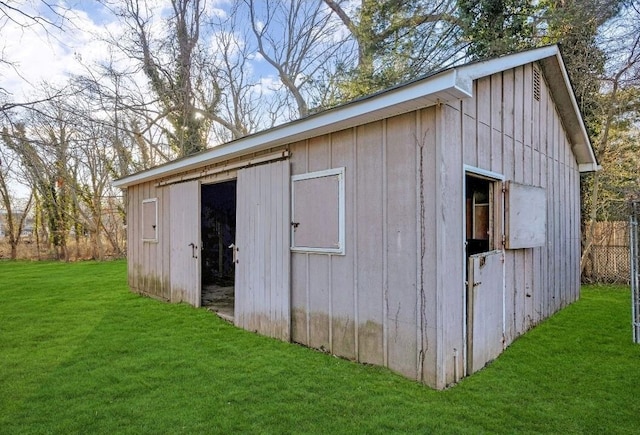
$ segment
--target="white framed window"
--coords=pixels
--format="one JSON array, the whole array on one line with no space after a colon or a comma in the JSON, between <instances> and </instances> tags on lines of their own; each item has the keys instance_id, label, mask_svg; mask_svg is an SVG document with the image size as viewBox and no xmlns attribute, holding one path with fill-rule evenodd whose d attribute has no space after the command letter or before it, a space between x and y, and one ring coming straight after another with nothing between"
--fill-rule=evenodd
<instances>
[{"instance_id":1,"label":"white framed window","mask_svg":"<svg viewBox=\"0 0 640 435\"><path fill-rule=\"evenodd\" d=\"M291 176L291 197L292 211L291 234L291 251L322 253L345 254L345 192L344 181L345 167L337 168Z\"/></svg>"},{"instance_id":2,"label":"white framed window","mask_svg":"<svg viewBox=\"0 0 640 435\"><path fill-rule=\"evenodd\" d=\"M146 242L158 242L158 226L157 221L158 221L157 198L150 198L142 200L142 240Z\"/></svg>"}]
</instances>

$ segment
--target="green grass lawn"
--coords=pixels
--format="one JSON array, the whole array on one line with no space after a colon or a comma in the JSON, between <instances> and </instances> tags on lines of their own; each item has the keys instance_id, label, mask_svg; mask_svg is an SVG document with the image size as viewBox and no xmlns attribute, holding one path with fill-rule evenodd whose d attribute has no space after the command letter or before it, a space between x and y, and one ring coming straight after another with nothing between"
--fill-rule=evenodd
<instances>
[{"instance_id":1,"label":"green grass lawn","mask_svg":"<svg viewBox=\"0 0 640 435\"><path fill-rule=\"evenodd\" d=\"M125 263L1 263L0 268L0 433L12 434L27 433L272 433L498 433L640 433L640 346L631 342L629 289L622 287L585 287L582 299L515 342L495 363L447 391L437 392L381 368L352 363L298 346L281 342L236 329L205 310L159 302L127 291Z\"/></svg>"}]
</instances>

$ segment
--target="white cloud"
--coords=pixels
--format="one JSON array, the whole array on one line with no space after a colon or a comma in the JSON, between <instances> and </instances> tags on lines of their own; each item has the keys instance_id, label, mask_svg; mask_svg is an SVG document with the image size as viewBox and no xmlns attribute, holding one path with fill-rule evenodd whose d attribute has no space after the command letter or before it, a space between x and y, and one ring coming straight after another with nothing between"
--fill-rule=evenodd
<instances>
[{"instance_id":1,"label":"white cloud","mask_svg":"<svg viewBox=\"0 0 640 435\"><path fill-rule=\"evenodd\" d=\"M259 82L252 86L252 91L257 94L264 96L272 94L278 91L283 86L281 80L276 76L271 75L267 76L260 77Z\"/></svg>"},{"instance_id":2,"label":"white cloud","mask_svg":"<svg viewBox=\"0 0 640 435\"><path fill-rule=\"evenodd\" d=\"M78 73L83 69L81 61L85 63L98 59L106 53L106 44L100 42L93 36L106 28L95 24L86 12L70 10L65 13L67 20L62 30L48 24L25 26L10 20L4 23L0 37L0 44L3 48L3 58L12 65L4 65L0 71L4 88L18 98L29 92L32 87L37 86L44 80L54 83L64 82L69 74ZM29 11L34 15L45 11Z\"/></svg>"}]
</instances>

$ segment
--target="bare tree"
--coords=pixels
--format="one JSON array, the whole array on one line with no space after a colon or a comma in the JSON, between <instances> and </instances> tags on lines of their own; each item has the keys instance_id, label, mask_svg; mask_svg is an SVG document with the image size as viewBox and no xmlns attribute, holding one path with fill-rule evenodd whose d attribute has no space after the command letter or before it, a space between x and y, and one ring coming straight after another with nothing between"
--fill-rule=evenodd
<instances>
[{"instance_id":1,"label":"bare tree","mask_svg":"<svg viewBox=\"0 0 640 435\"><path fill-rule=\"evenodd\" d=\"M55 100L48 100L46 106L39 108L37 112L29 112L29 125L18 123L9 128L4 126L2 133L3 142L18 156L29 183L37 190L46 217L51 243L57 259L68 259L67 238L70 227L70 183L73 179L70 168L73 163L70 154L70 148L73 131L59 103Z\"/></svg>"},{"instance_id":2,"label":"bare tree","mask_svg":"<svg viewBox=\"0 0 640 435\"><path fill-rule=\"evenodd\" d=\"M67 22L68 7L60 3L40 0L32 4L28 2L21 2L13 0L0 1L0 31L10 24L21 28L23 32L43 30L46 37L54 38L51 29L63 30ZM31 108L39 103L36 101L14 101L10 90L0 85L0 114L6 123L9 111L16 108ZM11 58L6 56L5 48L0 46L0 65L10 69L19 74L19 65L15 64Z\"/></svg>"},{"instance_id":3,"label":"bare tree","mask_svg":"<svg viewBox=\"0 0 640 435\"><path fill-rule=\"evenodd\" d=\"M0 146L0 203L4 212L4 221L3 223L5 236L8 240L10 245L10 258L14 261L17 257L17 250L22 238L22 234L31 206L33 197L31 194L27 201L20 206L16 195L12 192L11 185L15 180L11 168L17 165L15 156L7 149Z\"/></svg>"},{"instance_id":4,"label":"bare tree","mask_svg":"<svg viewBox=\"0 0 640 435\"><path fill-rule=\"evenodd\" d=\"M318 91L323 86L318 86L327 76L335 74L345 42L344 38L340 36L338 21L334 20L330 11L320 2L302 2L294 0L273 0L257 2L253 0L246 0L252 30L256 40L258 52L276 71L280 80L295 103L296 118L308 115L310 111L309 100L315 101L317 106L324 106L325 102Z\"/></svg>"},{"instance_id":5,"label":"bare tree","mask_svg":"<svg viewBox=\"0 0 640 435\"><path fill-rule=\"evenodd\" d=\"M626 211L628 201L640 198L640 193L638 172L640 149L639 143L640 99L638 92L640 88L640 2L633 1L603 29L603 37L600 43L608 54L608 63L604 76L600 77L600 95L597 114L600 120L599 134L594 141L594 148L604 171L594 173L585 180L584 208L587 213L580 270L584 271L587 260L593 253L592 248L595 242L594 223L599 220L605 220L612 216L616 219L622 219Z\"/></svg>"},{"instance_id":6,"label":"bare tree","mask_svg":"<svg viewBox=\"0 0 640 435\"><path fill-rule=\"evenodd\" d=\"M207 147L209 130L214 123L228 130L233 138L241 137L246 133L231 121L219 115L218 110L221 98L220 86L216 83L217 75L211 70L213 56L209 45L203 40L205 36L202 25L207 17L206 2L199 0L171 0L169 10L154 9L146 0L125 0L122 7L117 9L116 13L128 27L127 38L115 37L111 43L139 63L147 79L154 98L146 102L147 107L155 107L159 109L156 117L148 116L145 125L138 125L139 130L145 131L151 126L161 129L167 137L173 151L180 156L203 150ZM164 26L153 26L158 22L162 22Z\"/></svg>"},{"instance_id":7,"label":"bare tree","mask_svg":"<svg viewBox=\"0 0 640 435\"><path fill-rule=\"evenodd\" d=\"M112 178L118 178L139 170L146 169L176 157L166 139L170 126L161 123L163 115L155 102L146 98L147 90L136 80L135 71L119 70L114 64L113 59L107 59L103 64L87 66L83 74L72 78L70 88L74 89L75 95L82 96L79 101L83 108L75 114L82 123L101 125L104 128L115 154L111 167Z\"/></svg>"},{"instance_id":8,"label":"bare tree","mask_svg":"<svg viewBox=\"0 0 640 435\"><path fill-rule=\"evenodd\" d=\"M219 93L219 103L217 109L220 117L226 120L234 128L229 128L224 124L220 123L214 124L213 131L216 141L220 143L241 137L264 127L264 112L268 105L254 75L250 60L252 56L252 48L248 42L249 38L249 30L239 22L240 14L238 2L232 6L228 15L213 17L205 22L212 35L212 44L215 48L209 59L201 57L199 66L203 72L202 76L207 77L213 86L209 88L198 86L198 92L210 92L214 91ZM201 95L201 99L211 99L212 96Z\"/></svg>"}]
</instances>

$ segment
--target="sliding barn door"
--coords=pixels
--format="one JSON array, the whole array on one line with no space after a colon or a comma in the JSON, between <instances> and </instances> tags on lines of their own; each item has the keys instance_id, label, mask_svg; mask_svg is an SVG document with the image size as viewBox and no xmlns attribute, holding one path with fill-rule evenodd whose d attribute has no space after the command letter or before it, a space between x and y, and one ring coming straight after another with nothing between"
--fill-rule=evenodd
<instances>
[{"instance_id":1,"label":"sliding barn door","mask_svg":"<svg viewBox=\"0 0 640 435\"><path fill-rule=\"evenodd\" d=\"M198 180L170 185L170 256L171 296L172 302L186 302L194 306L199 307L201 303L201 288L200 221L200 182Z\"/></svg>"},{"instance_id":2,"label":"sliding barn door","mask_svg":"<svg viewBox=\"0 0 640 435\"><path fill-rule=\"evenodd\" d=\"M488 362L494 359L502 352L504 347L503 340L504 321L503 317L504 255L502 251L491 251L470 256L468 261L469 273L467 301L467 368L468 374L473 373L485 366Z\"/></svg>"},{"instance_id":3,"label":"sliding barn door","mask_svg":"<svg viewBox=\"0 0 640 435\"><path fill-rule=\"evenodd\" d=\"M290 179L289 162L286 160L239 170L237 181L236 262L235 277L235 324L242 328L286 341L290 341L290 202L289 189Z\"/></svg>"}]
</instances>

